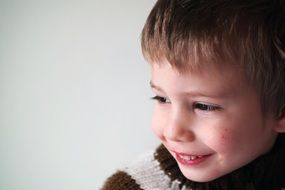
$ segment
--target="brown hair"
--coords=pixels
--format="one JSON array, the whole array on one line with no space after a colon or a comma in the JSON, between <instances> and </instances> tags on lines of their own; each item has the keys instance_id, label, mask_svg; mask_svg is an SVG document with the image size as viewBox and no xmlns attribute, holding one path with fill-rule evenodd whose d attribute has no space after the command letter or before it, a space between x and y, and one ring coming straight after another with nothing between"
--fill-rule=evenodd
<instances>
[{"instance_id":1,"label":"brown hair","mask_svg":"<svg viewBox=\"0 0 285 190\"><path fill-rule=\"evenodd\" d=\"M158 0L149 15L142 32L142 48L145 58L151 63L158 63L163 59L167 59L170 64L180 72L184 72L188 70L192 71L201 67L207 64L214 64L220 66L224 64L233 64L239 66L245 70L245 74L249 81L260 95L263 111L267 112L272 111L277 114L285 103L285 0Z\"/></svg>"}]
</instances>

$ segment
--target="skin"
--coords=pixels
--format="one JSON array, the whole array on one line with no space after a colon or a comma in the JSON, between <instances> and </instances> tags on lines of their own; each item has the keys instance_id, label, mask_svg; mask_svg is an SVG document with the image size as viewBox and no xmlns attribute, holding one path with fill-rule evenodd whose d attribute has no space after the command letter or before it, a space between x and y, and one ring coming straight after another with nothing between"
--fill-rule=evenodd
<instances>
[{"instance_id":1,"label":"skin","mask_svg":"<svg viewBox=\"0 0 285 190\"><path fill-rule=\"evenodd\" d=\"M186 178L199 182L205 182L213 180L231 172L247 164L262 155L270 151L277 137L277 129L279 125L278 121L270 114L263 115L258 95L253 87L249 85L244 76L241 69L234 68L233 66L225 66L219 69L212 66L207 67L199 72L194 72L180 73L165 60L163 62L151 64L151 70L152 74L151 87L155 95L153 99L156 100L153 113L152 128L154 132L168 150L177 161L180 169ZM183 164L177 160L177 154L191 156L207 155L207 158L197 164Z\"/></svg>"}]
</instances>

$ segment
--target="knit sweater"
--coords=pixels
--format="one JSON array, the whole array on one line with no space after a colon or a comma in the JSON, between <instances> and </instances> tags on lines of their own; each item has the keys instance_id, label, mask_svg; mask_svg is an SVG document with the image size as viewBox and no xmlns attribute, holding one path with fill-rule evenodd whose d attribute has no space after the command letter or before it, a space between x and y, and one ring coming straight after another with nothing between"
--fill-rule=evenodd
<instances>
[{"instance_id":1,"label":"knit sweater","mask_svg":"<svg viewBox=\"0 0 285 190\"><path fill-rule=\"evenodd\" d=\"M153 152L147 154L129 166L123 169L118 171L110 177L108 178L103 187L102 190L285 190L285 135L281 134L278 138L274 146L270 152L260 157L249 164L240 168L233 172L210 182L200 183L192 181L184 177L179 168L175 160L163 145L161 145Z\"/></svg>"}]
</instances>

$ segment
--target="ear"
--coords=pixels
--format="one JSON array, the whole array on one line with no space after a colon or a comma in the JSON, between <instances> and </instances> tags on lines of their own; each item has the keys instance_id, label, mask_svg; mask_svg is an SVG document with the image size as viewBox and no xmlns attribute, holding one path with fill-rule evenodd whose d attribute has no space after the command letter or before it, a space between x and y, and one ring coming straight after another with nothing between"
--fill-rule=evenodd
<instances>
[{"instance_id":1,"label":"ear","mask_svg":"<svg viewBox=\"0 0 285 190\"><path fill-rule=\"evenodd\" d=\"M285 112L284 105L282 110L281 108L281 111L277 118L276 117L276 122L274 128L275 131L279 133L284 133L285 131Z\"/></svg>"}]
</instances>

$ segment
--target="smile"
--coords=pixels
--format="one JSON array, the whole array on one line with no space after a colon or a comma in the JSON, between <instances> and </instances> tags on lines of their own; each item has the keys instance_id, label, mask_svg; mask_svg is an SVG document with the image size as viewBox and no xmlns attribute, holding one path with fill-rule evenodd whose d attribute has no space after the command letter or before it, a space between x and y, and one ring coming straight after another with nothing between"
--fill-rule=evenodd
<instances>
[{"instance_id":1,"label":"smile","mask_svg":"<svg viewBox=\"0 0 285 190\"><path fill-rule=\"evenodd\" d=\"M199 156L189 155L191 156L187 155L182 155L178 154L178 156L182 159L190 161L191 160L195 160L199 158L202 158L204 156Z\"/></svg>"},{"instance_id":2,"label":"smile","mask_svg":"<svg viewBox=\"0 0 285 190\"><path fill-rule=\"evenodd\" d=\"M206 155L190 155L178 153L175 153L176 160L181 164L190 166L197 165L207 160L211 155L212 154Z\"/></svg>"}]
</instances>

